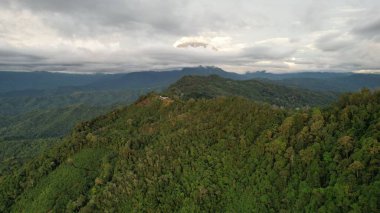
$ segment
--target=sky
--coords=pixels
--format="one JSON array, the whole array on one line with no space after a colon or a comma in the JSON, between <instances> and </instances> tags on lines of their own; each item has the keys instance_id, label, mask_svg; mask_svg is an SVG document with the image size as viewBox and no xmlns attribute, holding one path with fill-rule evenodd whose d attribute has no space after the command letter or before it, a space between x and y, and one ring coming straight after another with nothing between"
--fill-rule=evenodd
<instances>
[{"instance_id":1,"label":"sky","mask_svg":"<svg viewBox=\"0 0 380 213\"><path fill-rule=\"evenodd\" d=\"M0 71L43 71L88 73L99 72L108 73L150 70L162 70L199 65L216 66L226 70L241 73L248 71L266 70L272 72L325 71L380 72L380 0L211 0L0 0Z\"/></svg>"}]
</instances>

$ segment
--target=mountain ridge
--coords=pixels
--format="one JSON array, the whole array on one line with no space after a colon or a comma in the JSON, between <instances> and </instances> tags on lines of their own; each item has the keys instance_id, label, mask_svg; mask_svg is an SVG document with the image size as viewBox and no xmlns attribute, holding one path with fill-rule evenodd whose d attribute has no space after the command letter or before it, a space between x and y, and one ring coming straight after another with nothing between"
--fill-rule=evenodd
<instances>
[{"instance_id":1,"label":"mountain ridge","mask_svg":"<svg viewBox=\"0 0 380 213\"><path fill-rule=\"evenodd\" d=\"M234 80L221 77L217 75L211 75L207 76L186 76L182 78L175 83L168 87L165 93L187 99L192 98L215 98L221 96L241 96L256 101L264 102L277 105L277 106L294 107L321 106L325 106L332 102L337 98L337 94L324 92L315 92L303 89L294 88L282 85L276 84L271 81L262 81L254 79L250 80Z\"/></svg>"},{"instance_id":2,"label":"mountain ridge","mask_svg":"<svg viewBox=\"0 0 380 213\"><path fill-rule=\"evenodd\" d=\"M25 165L22 169L0 180L0 211L20 212L24 209L48 211L58 210L100 212L107 211L194 211L198 212L210 210L221 211L277 211L281 210L298 211L342 211L359 210L370 212L377 210L379 178L377 164L379 157L380 92L363 90L359 93L342 96L338 102L325 109L314 108L297 111L276 108L237 97L219 97L211 99L193 99L185 100L173 98L165 99L154 93L142 97L132 105L114 111L78 125L64 141Z\"/></svg>"},{"instance_id":3,"label":"mountain ridge","mask_svg":"<svg viewBox=\"0 0 380 213\"><path fill-rule=\"evenodd\" d=\"M150 88L151 89L161 89L166 87L183 77L187 75L205 75L216 74L222 77L237 80L247 80L257 78L270 80L284 85L300 87L313 90L321 90L322 86L318 87L314 85L322 84L325 88L325 91L329 90L334 91L338 89L340 92L355 91L364 87L375 88L380 85L380 75L372 74L339 73L329 72L309 72L276 74L263 71L249 72L242 74L227 72L217 67L209 66L200 66L164 71L150 71L110 74L74 74L62 73L40 72L0 72L0 93L25 90L64 89L89 90L132 89ZM306 78L308 82L312 81L313 86L309 86L309 83L303 83ZM345 86L343 82L349 82ZM350 88L350 84L356 85ZM361 78L365 80L355 80ZM339 88L335 83L338 82ZM370 80L370 83L365 82Z\"/></svg>"}]
</instances>

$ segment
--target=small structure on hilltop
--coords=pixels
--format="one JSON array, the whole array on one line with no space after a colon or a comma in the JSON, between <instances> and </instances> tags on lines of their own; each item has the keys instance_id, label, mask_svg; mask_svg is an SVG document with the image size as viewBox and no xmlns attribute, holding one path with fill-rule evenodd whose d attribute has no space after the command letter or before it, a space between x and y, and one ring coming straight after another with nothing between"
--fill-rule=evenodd
<instances>
[{"instance_id":1,"label":"small structure on hilltop","mask_svg":"<svg viewBox=\"0 0 380 213\"><path fill-rule=\"evenodd\" d=\"M164 96L160 96L158 97L162 100L168 100L170 98L165 96Z\"/></svg>"},{"instance_id":2,"label":"small structure on hilltop","mask_svg":"<svg viewBox=\"0 0 380 213\"><path fill-rule=\"evenodd\" d=\"M159 98L162 102L164 106L168 106L172 103L174 102L171 98L164 96L159 96Z\"/></svg>"}]
</instances>

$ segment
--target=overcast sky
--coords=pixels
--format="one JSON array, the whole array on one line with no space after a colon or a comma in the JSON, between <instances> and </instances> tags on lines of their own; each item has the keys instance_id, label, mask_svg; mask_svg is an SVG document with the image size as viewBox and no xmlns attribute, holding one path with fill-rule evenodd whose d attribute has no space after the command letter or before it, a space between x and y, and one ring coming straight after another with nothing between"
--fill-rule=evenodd
<instances>
[{"instance_id":1,"label":"overcast sky","mask_svg":"<svg viewBox=\"0 0 380 213\"><path fill-rule=\"evenodd\" d=\"M0 0L0 70L34 70L80 72L127 72L141 70L157 70L200 65L214 65L229 71L238 72L264 70L280 72L328 70L339 71L380 71L380 0L211 0Z\"/></svg>"}]
</instances>

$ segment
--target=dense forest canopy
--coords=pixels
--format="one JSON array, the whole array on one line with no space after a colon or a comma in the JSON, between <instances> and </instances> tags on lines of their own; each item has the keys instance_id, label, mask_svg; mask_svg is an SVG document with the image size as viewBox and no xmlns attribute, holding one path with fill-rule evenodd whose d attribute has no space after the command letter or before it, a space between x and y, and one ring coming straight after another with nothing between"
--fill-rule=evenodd
<instances>
[{"instance_id":1,"label":"dense forest canopy","mask_svg":"<svg viewBox=\"0 0 380 213\"><path fill-rule=\"evenodd\" d=\"M375 212L379 210L380 186L379 168L380 146L380 93L363 90L358 93L344 95L330 107L297 110L276 108L270 105L236 97L221 97L209 99L179 99L173 96L163 97L154 93L140 98L134 104L81 124L63 141L11 174L2 177L0 181L1 211L21 212L26 211L56 211L65 209L70 212L141 211L159 211L166 212L177 211L190 212L215 211L304 212Z\"/></svg>"},{"instance_id":2,"label":"dense forest canopy","mask_svg":"<svg viewBox=\"0 0 380 213\"><path fill-rule=\"evenodd\" d=\"M329 104L337 98L337 93L331 92L318 92L276 84L272 82L266 82L253 79L254 80L235 80L223 78L217 75L212 75L208 76L186 76L170 86L166 91L167 94L177 96L185 99L194 98L212 98L224 96L238 96L247 98L252 100L269 103L281 107L292 107L325 106Z\"/></svg>"}]
</instances>

